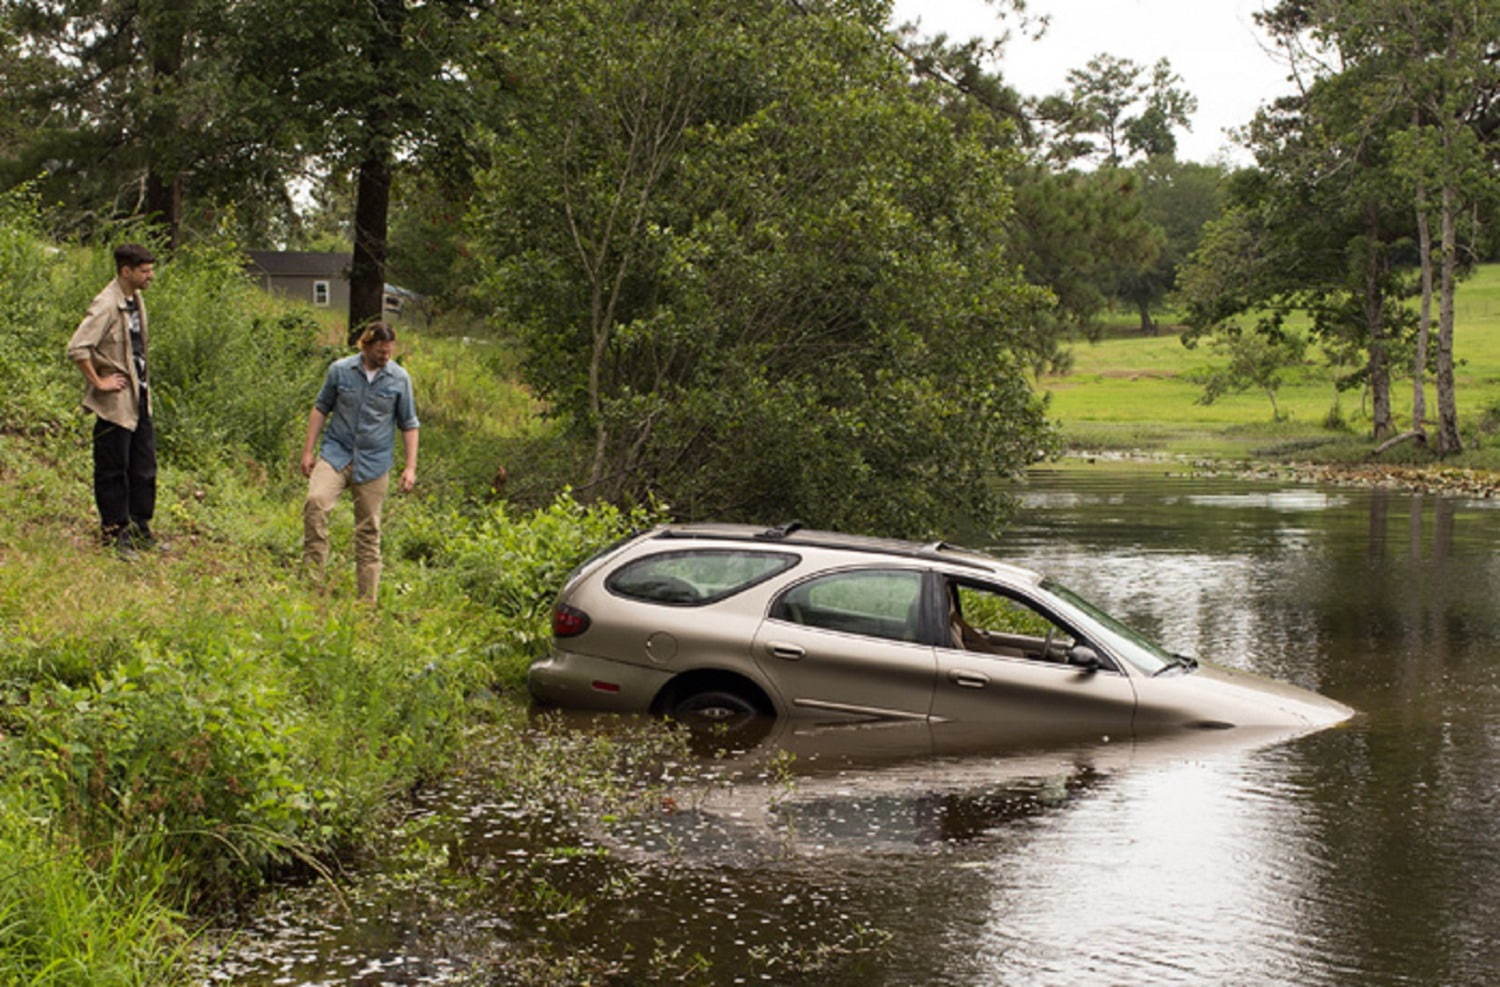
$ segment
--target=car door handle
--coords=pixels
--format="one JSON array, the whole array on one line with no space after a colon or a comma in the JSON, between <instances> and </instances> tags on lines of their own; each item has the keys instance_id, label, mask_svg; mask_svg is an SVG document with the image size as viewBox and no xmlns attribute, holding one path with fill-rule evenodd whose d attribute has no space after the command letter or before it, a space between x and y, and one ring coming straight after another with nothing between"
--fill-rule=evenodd
<instances>
[{"instance_id":1,"label":"car door handle","mask_svg":"<svg viewBox=\"0 0 1500 987\"><path fill-rule=\"evenodd\" d=\"M963 669L954 669L949 671L949 678L956 684L962 687L980 689L985 688L989 683L989 678L983 674Z\"/></svg>"},{"instance_id":2,"label":"car door handle","mask_svg":"<svg viewBox=\"0 0 1500 987\"><path fill-rule=\"evenodd\" d=\"M768 650L771 655L778 658L794 661L803 658L805 654L805 649L796 645L781 643L769 643Z\"/></svg>"}]
</instances>

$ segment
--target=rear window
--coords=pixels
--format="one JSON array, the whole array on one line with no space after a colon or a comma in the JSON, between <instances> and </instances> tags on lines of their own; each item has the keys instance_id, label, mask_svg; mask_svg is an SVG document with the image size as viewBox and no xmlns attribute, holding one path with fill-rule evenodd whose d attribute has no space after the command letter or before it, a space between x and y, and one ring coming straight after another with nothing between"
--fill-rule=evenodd
<instances>
[{"instance_id":1,"label":"rear window","mask_svg":"<svg viewBox=\"0 0 1500 987\"><path fill-rule=\"evenodd\" d=\"M632 599L679 606L699 606L722 600L789 569L800 561L800 556L789 553L724 549L702 549L666 552L635 559L616 570L606 579L605 586L610 592Z\"/></svg>"}]
</instances>

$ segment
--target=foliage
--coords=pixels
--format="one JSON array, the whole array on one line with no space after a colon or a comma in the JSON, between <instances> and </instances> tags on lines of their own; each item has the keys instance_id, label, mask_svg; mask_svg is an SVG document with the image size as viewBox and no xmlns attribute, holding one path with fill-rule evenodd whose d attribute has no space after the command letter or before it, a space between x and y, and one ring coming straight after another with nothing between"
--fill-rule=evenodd
<instances>
[{"instance_id":1,"label":"foliage","mask_svg":"<svg viewBox=\"0 0 1500 987\"><path fill-rule=\"evenodd\" d=\"M1095 330L1095 318L1106 306L1122 272L1139 272L1151 269L1163 246L1162 234L1145 215L1138 176L1123 169L1053 172L1037 164L1023 168L1016 182L1014 214L1008 219L1016 255L1030 279L1048 288L1056 298L1051 318L1062 327L1083 329L1086 334Z\"/></svg>"},{"instance_id":2,"label":"foliage","mask_svg":"<svg viewBox=\"0 0 1500 987\"><path fill-rule=\"evenodd\" d=\"M33 196L24 188L0 194L0 283L6 284L6 303L0 310L0 378L8 382L0 391L0 420L5 430L29 431L59 420L71 399L76 399L62 354L62 345L53 329L60 317L55 281L62 262L62 253L41 237Z\"/></svg>"},{"instance_id":3,"label":"foliage","mask_svg":"<svg viewBox=\"0 0 1500 987\"><path fill-rule=\"evenodd\" d=\"M1315 4L1285 0L1256 16L1309 81L1302 94L1259 115L1250 130L1265 177L1258 201L1286 203L1266 229L1289 228L1300 243L1295 255L1277 259L1305 282L1301 287L1333 318L1326 324L1369 355L1363 375L1374 399L1374 435L1381 439L1393 431L1389 392L1391 365L1407 361L1413 377L1415 426L1421 429L1434 266L1431 219L1440 218L1441 289L1434 366L1439 410L1438 449L1446 454L1460 449L1452 345L1454 284L1459 273L1458 238L1461 212L1494 209L1492 166L1484 146L1495 142L1495 112L1500 103L1500 74L1496 71L1500 16L1493 4L1447 3L1414 4L1406 0L1339 0ZM1407 237L1415 241L1424 298L1411 362L1404 360L1402 327L1390 323L1390 301L1405 292L1396 274ZM1331 275L1339 252L1346 258L1342 276Z\"/></svg>"},{"instance_id":4,"label":"foliage","mask_svg":"<svg viewBox=\"0 0 1500 987\"><path fill-rule=\"evenodd\" d=\"M1311 312L1313 334L1339 362L1359 365L1342 381L1343 387L1367 387L1375 405L1373 429L1377 434L1390 429L1390 378L1393 354L1398 353L1413 319L1403 303L1412 287L1397 265L1412 223L1384 170L1389 146L1369 134L1359 142L1360 167L1339 167L1340 152L1328 145L1330 123L1313 114L1342 112L1342 103L1332 92L1319 89L1305 99L1263 112L1255 125L1260 165L1232 176L1227 193L1229 209L1223 219L1209 225L1178 281L1188 312L1187 342L1236 316L1254 313L1258 331L1276 336L1292 311Z\"/></svg>"},{"instance_id":5,"label":"foliage","mask_svg":"<svg viewBox=\"0 0 1500 987\"><path fill-rule=\"evenodd\" d=\"M430 173L412 169L399 172L396 178L397 197L390 232L389 281L419 294L422 298L414 302L424 323L430 326L435 318L448 316L456 310L476 303L471 293L475 278L472 246L462 234L464 210L474 190L468 180L441 182Z\"/></svg>"},{"instance_id":6,"label":"foliage","mask_svg":"<svg viewBox=\"0 0 1500 987\"><path fill-rule=\"evenodd\" d=\"M1037 338L1023 329L1041 296L1025 288L1005 255L1003 156L957 134L936 107L914 94L878 32L880 5L851 4L802 12L782 4L657 2L643 15L624 18L614 4L582 0L527 9L526 27L498 37L493 57L511 73L517 91L492 146L494 165L481 181L475 220L489 251L490 293L526 344L524 377L591 454L579 491L617 501L661 497L678 515L753 518L801 517L810 523L908 534L931 531L960 512L994 518L997 506L984 479L1025 465L1041 448L1041 416L1024 375Z\"/></svg>"},{"instance_id":7,"label":"foliage","mask_svg":"<svg viewBox=\"0 0 1500 987\"><path fill-rule=\"evenodd\" d=\"M96 846L89 854L76 847L61 847L49 839L13 788L0 789L0 943L0 983L41 985L83 983L149 986L167 983L181 966L185 935L183 917L173 909L163 884L166 870L160 848L149 839L131 840L106 852ZM86 857L107 858L107 865L96 868Z\"/></svg>"},{"instance_id":8,"label":"foliage","mask_svg":"<svg viewBox=\"0 0 1500 987\"><path fill-rule=\"evenodd\" d=\"M234 76L255 88L254 106L278 121L286 117L300 135L302 154L323 158L339 175L354 174L349 323L352 339L361 325L382 315L391 193L397 157L416 158L428 169L467 171L468 138L476 107L484 102L465 66L475 51L472 29L488 4L481 0L431 0L409 3L399 0L373 0L352 6L340 0L314 0L290 4L283 0L253 0L232 5L231 26L237 41Z\"/></svg>"},{"instance_id":9,"label":"foliage","mask_svg":"<svg viewBox=\"0 0 1500 987\"><path fill-rule=\"evenodd\" d=\"M388 819L395 798L448 765L467 729L495 709L492 685L518 689L531 651L544 636L546 604L569 566L645 518L561 501L539 515L477 513L467 498L488 476L445 483L388 505L387 609L377 612L357 603L336 579L331 591L306 586L289 567L298 538L288 453L326 359L304 317L248 288L230 244L199 243L164 264L149 294L162 447L157 524L172 549L125 564L93 547L87 445L67 416L78 385L62 347L88 300L112 273L107 249L59 249L40 236L33 205L12 194L0 216L0 267L15 292L0 327L9 390L0 447L0 890L0 982L170 984L188 979L183 956L202 920L289 872L321 873ZM467 347L433 344L415 354L431 372L432 419L455 427L512 402L514 428L532 406L488 375L486 395L446 385L474 362Z\"/></svg>"},{"instance_id":10,"label":"foliage","mask_svg":"<svg viewBox=\"0 0 1500 987\"><path fill-rule=\"evenodd\" d=\"M272 303L242 274L240 252L232 242L201 240L180 250L150 289L152 379L157 389L153 408L164 454L186 456L200 463L214 462L229 447L243 448L266 466L280 466L287 458L328 361L344 353L318 346L319 325L306 311Z\"/></svg>"},{"instance_id":11,"label":"foliage","mask_svg":"<svg viewBox=\"0 0 1500 987\"><path fill-rule=\"evenodd\" d=\"M411 519L402 550L437 570L466 597L495 618L491 634L499 679L518 687L531 659L539 656L551 639L551 604L570 571L598 549L660 521L660 514L641 507L626 512L606 504L582 505L564 491L550 506L517 518L501 503L479 512L443 511Z\"/></svg>"},{"instance_id":12,"label":"foliage","mask_svg":"<svg viewBox=\"0 0 1500 987\"><path fill-rule=\"evenodd\" d=\"M285 461L327 360L335 354L316 346L318 327L306 312L267 298L244 277L237 248L232 242L204 239L182 250L171 262L160 264L160 276L146 292L150 317L153 406L163 454L206 466L220 461L228 449L244 450L269 467ZM79 375L64 357L65 344L94 294L114 275L109 250L97 247L80 254L82 263L41 237L33 199L15 192L0 197L0 277L7 279L8 302L0 316L0 366L11 385L0 394L0 410L8 427L23 432L61 430L82 393Z\"/></svg>"},{"instance_id":13,"label":"foliage","mask_svg":"<svg viewBox=\"0 0 1500 987\"><path fill-rule=\"evenodd\" d=\"M97 236L118 218L155 215L167 228L166 241L175 242L184 207L204 222L214 202L239 197L249 209L263 202L273 207L285 201L277 186L294 161L283 119L258 113L230 68L237 39L226 22L229 5L219 0L147 0L140 2L61 0L9 0L5 10L23 44L14 87L6 86L21 137L0 154L0 187L37 178L57 228Z\"/></svg>"},{"instance_id":14,"label":"foliage","mask_svg":"<svg viewBox=\"0 0 1500 987\"><path fill-rule=\"evenodd\" d=\"M1069 91L1040 100L1039 113L1054 129L1048 156L1058 162L1070 162L1080 158L1094 158L1105 167L1119 167L1133 154L1146 158L1175 155L1174 127L1187 128L1198 99L1180 87L1182 80L1172 69L1169 60L1164 57L1152 66L1149 77L1143 77L1144 68L1129 59L1102 53L1093 57L1085 66L1068 71Z\"/></svg>"},{"instance_id":15,"label":"foliage","mask_svg":"<svg viewBox=\"0 0 1500 987\"><path fill-rule=\"evenodd\" d=\"M1259 333L1247 333L1231 326L1214 335L1209 342L1210 347L1227 359L1227 363L1195 372L1189 378L1202 385L1204 391L1198 400L1200 404L1211 404L1224 395L1254 388L1265 393L1272 406L1272 419L1278 421L1283 417L1275 396L1282 383L1282 373L1286 368L1301 364L1306 350L1306 342L1301 336L1291 333L1275 336Z\"/></svg>"},{"instance_id":16,"label":"foliage","mask_svg":"<svg viewBox=\"0 0 1500 987\"><path fill-rule=\"evenodd\" d=\"M1151 310L1163 301L1175 287L1179 271L1199 244L1205 225L1221 216L1225 170L1217 166L1178 162L1168 156L1158 156L1145 160L1135 169L1140 178L1144 218L1162 232L1161 249L1149 265L1124 271L1117 286L1120 298L1136 306L1140 315L1142 332L1156 332Z\"/></svg>"},{"instance_id":17,"label":"foliage","mask_svg":"<svg viewBox=\"0 0 1500 987\"><path fill-rule=\"evenodd\" d=\"M1194 101L1164 61L1153 68L1148 81L1140 65L1104 54L1069 74L1071 89L1038 99L1025 97L1005 82L1003 52L1008 36L998 41L954 43L942 36L918 41L905 37L900 46L925 90L963 132L994 146L1013 148L1022 157L1008 169L1007 180L1014 190L1015 209L1007 222L1011 249L1029 282L1048 288L1056 298L1047 318L1036 321L1036 346L1056 368L1067 356L1056 349L1059 330L1081 329L1092 337L1099 315L1117 295L1147 309L1161 300L1205 216L1193 166L1176 165L1174 129L1185 126Z\"/></svg>"}]
</instances>

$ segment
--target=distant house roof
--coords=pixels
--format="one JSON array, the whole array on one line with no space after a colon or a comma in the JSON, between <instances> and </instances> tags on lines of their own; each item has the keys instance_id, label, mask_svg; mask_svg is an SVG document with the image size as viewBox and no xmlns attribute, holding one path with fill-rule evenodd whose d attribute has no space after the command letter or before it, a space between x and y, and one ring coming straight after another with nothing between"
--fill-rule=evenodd
<instances>
[{"instance_id":1,"label":"distant house roof","mask_svg":"<svg viewBox=\"0 0 1500 987\"><path fill-rule=\"evenodd\" d=\"M347 278L352 261L352 253L346 252L333 253L323 252L251 250L246 252L250 262L247 266L255 273L275 277L300 277Z\"/></svg>"}]
</instances>

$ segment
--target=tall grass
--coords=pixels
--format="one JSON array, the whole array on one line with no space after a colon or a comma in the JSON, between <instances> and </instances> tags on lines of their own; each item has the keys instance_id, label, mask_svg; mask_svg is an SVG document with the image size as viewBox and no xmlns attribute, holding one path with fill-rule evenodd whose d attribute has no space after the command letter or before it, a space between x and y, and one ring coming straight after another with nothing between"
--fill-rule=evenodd
<instances>
[{"instance_id":1,"label":"tall grass","mask_svg":"<svg viewBox=\"0 0 1500 987\"><path fill-rule=\"evenodd\" d=\"M61 845L10 799L0 799L0 983L36 985L139 985L145 987L167 983L183 965L186 936L183 914L172 906L165 887L167 868L159 846L150 838L134 839L120 846L81 848Z\"/></svg>"},{"instance_id":2,"label":"tall grass","mask_svg":"<svg viewBox=\"0 0 1500 987\"><path fill-rule=\"evenodd\" d=\"M161 463L156 527L173 548L126 563L96 547L89 475L88 420L74 410L81 384L63 349L87 302L111 275L108 246L59 247L44 240L23 196L0 200L0 273L9 291L0 313L0 411L0 775L0 984L172 984L188 977L183 949L201 920L291 871L318 872L381 825L405 790L443 769L476 719L490 715L492 690L519 691L526 662L545 639L549 595L569 566L646 518L559 500L536 512L511 512L485 501L500 446L537 439L530 399L491 372L459 340L405 338L423 406L425 459L418 493L388 504L385 597L378 611L359 603L347 586L348 554L335 555L333 589L305 583L296 572L302 480L292 464L312 397L329 358L344 353L304 311L262 296L240 275L232 244L200 244L166 260L148 296ZM347 510L336 515L338 553L349 552Z\"/></svg>"}]
</instances>

